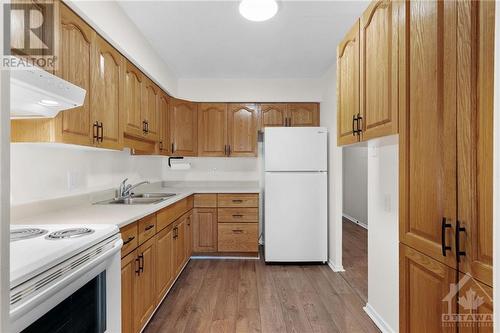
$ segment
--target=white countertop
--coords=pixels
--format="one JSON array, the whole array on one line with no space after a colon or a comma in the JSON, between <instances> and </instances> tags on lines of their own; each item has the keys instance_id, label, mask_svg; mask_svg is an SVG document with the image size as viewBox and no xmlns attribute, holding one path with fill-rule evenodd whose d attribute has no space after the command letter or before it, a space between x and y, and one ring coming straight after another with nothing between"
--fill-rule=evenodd
<instances>
[{"instance_id":1,"label":"white countertop","mask_svg":"<svg viewBox=\"0 0 500 333\"><path fill-rule=\"evenodd\" d=\"M27 225L50 224L112 224L122 227L136 221L195 193L259 193L258 182L163 182L139 187L137 193L150 192L163 192L176 193L176 196L155 204L133 205L100 205L92 203L113 197L103 197L104 194L87 194L74 197L62 198L27 204L10 208L13 212L10 224L23 224ZM111 191L105 191L110 196Z\"/></svg>"}]
</instances>

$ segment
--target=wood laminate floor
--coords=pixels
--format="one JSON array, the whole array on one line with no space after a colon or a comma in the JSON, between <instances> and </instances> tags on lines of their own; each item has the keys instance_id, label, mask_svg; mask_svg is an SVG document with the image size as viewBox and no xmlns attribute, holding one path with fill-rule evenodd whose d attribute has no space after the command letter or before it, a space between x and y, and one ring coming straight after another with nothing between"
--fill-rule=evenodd
<instances>
[{"instance_id":1,"label":"wood laminate floor","mask_svg":"<svg viewBox=\"0 0 500 333\"><path fill-rule=\"evenodd\" d=\"M192 259L144 331L148 333L165 332L218 332L295 332L299 333L314 332L380 332L361 308L366 304L340 274L334 272L326 265L266 265L263 260L204 260Z\"/></svg>"},{"instance_id":2,"label":"wood laminate floor","mask_svg":"<svg viewBox=\"0 0 500 333\"><path fill-rule=\"evenodd\" d=\"M367 301L368 287L367 278L368 280L368 269L367 246L368 246L367 233L366 229L343 218L343 243L342 241L343 255L342 262L345 272L341 272L342 275L351 286L356 293L366 302Z\"/></svg>"}]
</instances>

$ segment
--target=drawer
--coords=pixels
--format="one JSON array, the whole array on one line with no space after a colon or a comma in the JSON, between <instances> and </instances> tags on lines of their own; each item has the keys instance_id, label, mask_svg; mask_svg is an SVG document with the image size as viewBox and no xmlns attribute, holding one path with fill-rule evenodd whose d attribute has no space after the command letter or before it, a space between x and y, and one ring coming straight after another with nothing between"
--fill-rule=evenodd
<instances>
[{"instance_id":1,"label":"drawer","mask_svg":"<svg viewBox=\"0 0 500 333\"><path fill-rule=\"evenodd\" d=\"M194 207L203 207L210 208L217 207L217 194L195 194L194 197Z\"/></svg>"},{"instance_id":2,"label":"drawer","mask_svg":"<svg viewBox=\"0 0 500 333\"><path fill-rule=\"evenodd\" d=\"M156 234L156 214L152 214L139 220L137 224L138 224L138 237L139 245L140 245L152 237Z\"/></svg>"},{"instance_id":3,"label":"drawer","mask_svg":"<svg viewBox=\"0 0 500 333\"><path fill-rule=\"evenodd\" d=\"M191 209L193 204L192 199L192 195L179 201L163 209L157 213L157 230L159 231L163 229L172 223L186 212Z\"/></svg>"},{"instance_id":4,"label":"drawer","mask_svg":"<svg viewBox=\"0 0 500 333\"><path fill-rule=\"evenodd\" d=\"M258 194L218 194L218 207L253 207L258 208Z\"/></svg>"},{"instance_id":5,"label":"drawer","mask_svg":"<svg viewBox=\"0 0 500 333\"><path fill-rule=\"evenodd\" d=\"M258 223L218 223L218 252L258 252Z\"/></svg>"},{"instance_id":6,"label":"drawer","mask_svg":"<svg viewBox=\"0 0 500 333\"><path fill-rule=\"evenodd\" d=\"M121 236L123 241L123 245L121 251L121 256L123 257L134 250L138 245L138 226L136 222L134 222L120 229Z\"/></svg>"},{"instance_id":7,"label":"drawer","mask_svg":"<svg viewBox=\"0 0 500 333\"><path fill-rule=\"evenodd\" d=\"M218 208L218 222L227 223L225 222L243 223L254 222L258 222L258 208Z\"/></svg>"}]
</instances>

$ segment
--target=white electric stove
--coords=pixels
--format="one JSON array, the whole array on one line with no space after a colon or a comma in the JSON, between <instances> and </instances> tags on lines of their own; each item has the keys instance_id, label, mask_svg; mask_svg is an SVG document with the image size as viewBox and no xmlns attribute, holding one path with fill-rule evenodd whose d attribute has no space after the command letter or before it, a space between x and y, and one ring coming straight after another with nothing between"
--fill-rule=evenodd
<instances>
[{"instance_id":1,"label":"white electric stove","mask_svg":"<svg viewBox=\"0 0 500 333\"><path fill-rule=\"evenodd\" d=\"M120 249L123 244L117 226L111 225L11 225L10 257L10 311L11 331L16 332L54 332L70 325L74 332L120 332L120 295L121 291L120 276ZM67 311L82 309L88 309L88 313L75 315Z\"/></svg>"}]
</instances>

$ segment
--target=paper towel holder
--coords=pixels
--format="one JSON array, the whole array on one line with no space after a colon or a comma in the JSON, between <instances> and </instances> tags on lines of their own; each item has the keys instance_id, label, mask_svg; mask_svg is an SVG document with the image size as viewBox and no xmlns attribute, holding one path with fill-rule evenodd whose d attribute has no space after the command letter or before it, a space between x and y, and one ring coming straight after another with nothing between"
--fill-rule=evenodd
<instances>
[{"instance_id":1,"label":"paper towel holder","mask_svg":"<svg viewBox=\"0 0 500 333\"><path fill-rule=\"evenodd\" d=\"M168 157L168 165L171 169L171 159L184 159L184 157L176 156L172 157Z\"/></svg>"}]
</instances>

